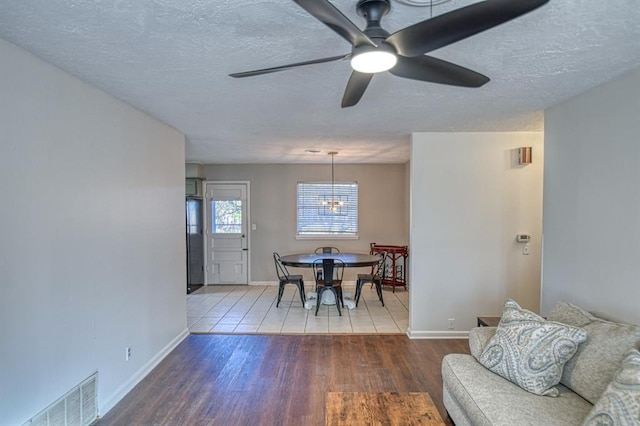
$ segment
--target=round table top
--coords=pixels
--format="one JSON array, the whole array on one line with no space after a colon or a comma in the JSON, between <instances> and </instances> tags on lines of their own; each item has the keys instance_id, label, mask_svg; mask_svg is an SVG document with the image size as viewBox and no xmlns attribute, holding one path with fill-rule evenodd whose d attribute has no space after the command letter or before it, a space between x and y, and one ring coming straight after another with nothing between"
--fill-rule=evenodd
<instances>
[{"instance_id":1,"label":"round table top","mask_svg":"<svg viewBox=\"0 0 640 426\"><path fill-rule=\"evenodd\" d=\"M303 253L299 254L292 254L281 257L280 262L286 266L299 267L312 267L315 260L320 259L338 259L345 263L345 267L363 267L376 265L380 260L380 256L361 253L322 253L318 254L314 253Z\"/></svg>"}]
</instances>

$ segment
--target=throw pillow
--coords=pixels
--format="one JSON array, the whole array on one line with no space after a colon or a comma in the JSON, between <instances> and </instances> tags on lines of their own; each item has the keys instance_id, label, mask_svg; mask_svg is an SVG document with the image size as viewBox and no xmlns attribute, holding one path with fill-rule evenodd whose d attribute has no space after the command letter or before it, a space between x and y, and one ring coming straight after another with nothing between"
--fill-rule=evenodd
<instances>
[{"instance_id":1,"label":"throw pillow","mask_svg":"<svg viewBox=\"0 0 640 426\"><path fill-rule=\"evenodd\" d=\"M620 369L615 376L613 381L610 383L585 420L583 425L586 426L640 425L640 352L634 349L628 353L624 360Z\"/></svg>"},{"instance_id":2,"label":"throw pillow","mask_svg":"<svg viewBox=\"0 0 640 426\"><path fill-rule=\"evenodd\" d=\"M548 315L548 320L554 321L585 329L588 335L587 341L579 346L577 353L565 364L560 383L566 386L593 404L597 402L613 378L626 354L632 349L640 346L640 325L635 325L612 322L599 318L580 308L568 302L558 302Z\"/></svg>"},{"instance_id":3,"label":"throw pillow","mask_svg":"<svg viewBox=\"0 0 640 426\"><path fill-rule=\"evenodd\" d=\"M489 341L478 361L488 369L530 392L538 395L557 396L559 393L555 386L560 381L564 364L574 355L580 343L586 340L586 332L579 328L549 321L530 311L521 308L515 301L508 299L505 304L500 322L493 337Z\"/></svg>"}]
</instances>

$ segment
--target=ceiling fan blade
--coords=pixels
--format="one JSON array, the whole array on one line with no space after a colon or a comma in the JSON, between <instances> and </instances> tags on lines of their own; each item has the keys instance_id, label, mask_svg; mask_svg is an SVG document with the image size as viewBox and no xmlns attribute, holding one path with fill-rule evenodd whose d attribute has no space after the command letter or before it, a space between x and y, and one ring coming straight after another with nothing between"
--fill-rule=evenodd
<instances>
[{"instance_id":1,"label":"ceiling fan blade","mask_svg":"<svg viewBox=\"0 0 640 426\"><path fill-rule=\"evenodd\" d=\"M356 72L358 71L353 71L348 82L341 104L342 108L354 106L358 103L366 90L374 74Z\"/></svg>"},{"instance_id":2,"label":"ceiling fan blade","mask_svg":"<svg viewBox=\"0 0 640 426\"><path fill-rule=\"evenodd\" d=\"M432 57L424 56L408 57L398 56L398 61L394 68L388 70L393 74L400 77L422 81L443 84L466 87L479 87L487 83L490 79L484 75L458 65Z\"/></svg>"},{"instance_id":3,"label":"ceiling fan blade","mask_svg":"<svg viewBox=\"0 0 640 426\"><path fill-rule=\"evenodd\" d=\"M367 45L376 46L376 44L334 6L326 0L293 0L300 6L317 19L326 25L342 37L351 43L352 46Z\"/></svg>"},{"instance_id":4,"label":"ceiling fan blade","mask_svg":"<svg viewBox=\"0 0 640 426\"><path fill-rule=\"evenodd\" d=\"M347 54L343 55L319 59L307 61L296 63L280 66L257 70L229 74L229 76L236 78L248 77L281 71L297 67L316 64L340 60L343 59L348 59L352 54Z\"/></svg>"},{"instance_id":5,"label":"ceiling fan blade","mask_svg":"<svg viewBox=\"0 0 640 426\"><path fill-rule=\"evenodd\" d=\"M506 22L546 4L550 0L485 0L421 22L398 31L388 37L385 41L395 47L398 54L405 56L418 56L448 45Z\"/></svg>"}]
</instances>

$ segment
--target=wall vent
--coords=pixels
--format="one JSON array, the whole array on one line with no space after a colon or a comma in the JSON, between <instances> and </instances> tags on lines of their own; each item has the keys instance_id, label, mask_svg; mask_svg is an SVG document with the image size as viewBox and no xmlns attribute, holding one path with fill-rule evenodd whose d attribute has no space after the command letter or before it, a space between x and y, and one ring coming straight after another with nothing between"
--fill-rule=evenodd
<instances>
[{"instance_id":1,"label":"wall vent","mask_svg":"<svg viewBox=\"0 0 640 426\"><path fill-rule=\"evenodd\" d=\"M86 426L90 425L97 420L97 378L98 374L97 372L92 375L49 406L23 424L23 426Z\"/></svg>"}]
</instances>

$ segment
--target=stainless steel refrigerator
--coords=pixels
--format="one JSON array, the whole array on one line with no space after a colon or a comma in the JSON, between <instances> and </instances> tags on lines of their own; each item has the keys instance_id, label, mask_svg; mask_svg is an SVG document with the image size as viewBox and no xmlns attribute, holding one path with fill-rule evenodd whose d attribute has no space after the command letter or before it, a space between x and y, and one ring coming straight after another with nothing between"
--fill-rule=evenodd
<instances>
[{"instance_id":1,"label":"stainless steel refrigerator","mask_svg":"<svg viewBox=\"0 0 640 426\"><path fill-rule=\"evenodd\" d=\"M198 197L186 197L186 250L187 272L187 294L204 284L204 247L203 224L203 200Z\"/></svg>"}]
</instances>

